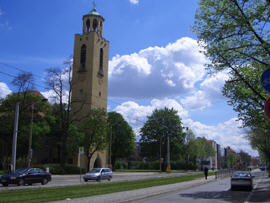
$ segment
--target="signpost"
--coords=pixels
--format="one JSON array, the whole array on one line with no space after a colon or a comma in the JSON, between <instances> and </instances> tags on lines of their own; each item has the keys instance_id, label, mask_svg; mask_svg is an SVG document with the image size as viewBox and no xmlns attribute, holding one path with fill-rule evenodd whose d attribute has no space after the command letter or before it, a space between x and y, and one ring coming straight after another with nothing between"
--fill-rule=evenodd
<instances>
[{"instance_id":1,"label":"signpost","mask_svg":"<svg viewBox=\"0 0 270 203\"><path fill-rule=\"evenodd\" d=\"M81 176L82 172L81 167L81 155L85 154L84 153L84 147L79 147L79 153L80 167L80 183L81 181Z\"/></svg>"}]
</instances>

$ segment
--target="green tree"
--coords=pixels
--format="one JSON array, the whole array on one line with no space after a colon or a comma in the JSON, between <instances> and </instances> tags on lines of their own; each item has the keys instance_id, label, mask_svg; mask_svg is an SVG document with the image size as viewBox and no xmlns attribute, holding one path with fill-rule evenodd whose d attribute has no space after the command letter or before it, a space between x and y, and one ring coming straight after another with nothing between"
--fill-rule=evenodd
<instances>
[{"instance_id":1,"label":"green tree","mask_svg":"<svg viewBox=\"0 0 270 203\"><path fill-rule=\"evenodd\" d=\"M238 112L238 117L243 123L243 127L258 128L266 128L270 125L269 121L266 117L264 111L264 102L266 101L260 99L257 95L255 95L253 91L246 86L245 82L239 79L238 74L232 73L229 80L225 84L223 90L223 95L229 99L228 104L233 106L234 111ZM243 66L238 68L238 72L243 76L249 80L249 82L256 91L260 93L263 97L267 98L270 94L264 90L261 85L260 80L262 72L265 70L263 67L259 68L256 68L252 66Z\"/></svg>"},{"instance_id":2,"label":"green tree","mask_svg":"<svg viewBox=\"0 0 270 203\"><path fill-rule=\"evenodd\" d=\"M208 142L206 138L203 137L203 138L200 137L196 139L197 149L197 158L199 158L202 162L202 160L215 155L215 151L210 142Z\"/></svg>"},{"instance_id":3,"label":"green tree","mask_svg":"<svg viewBox=\"0 0 270 203\"><path fill-rule=\"evenodd\" d=\"M239 158L237 154L233 152L229 151L228 150L227 157L227 161L226 159L227 163L227 166L230 168L238 168L238 162Z\"/></svg>"},{"instance_id":4,"label":"green tree","mask_svg":"<svg viewBox=\"0 0 270 203\"><path fill-rule=\"evenodd\" d=\"M134 133L132 129L122 116L122 115L116 112L109 112L108 115L108 123L110 128L109 132L109 136L111 136L111 158L113 168L115 166L114 165L117 160L122 158L127 159L131 155L133 151L136 147L135 142L135 137Z\"/></svg>"},{"instance_id":5,"label":"green tree","mask_svg":"<svg viewBox=\"0 0 270 203\"><path fill-rule=\"evenodd\" d=\"M50 127L49 123L53 120L52 111L51 107L48 102L44 102L42 97L30 91L30 92L17 93L13 93L9 95L4 99L0 100L0 123L1 121L0 130L0 154L1 157L10 157L12 148L12 139L15 110L16 103L20 102L19 121L17 144L17 158L26 158L28 151L30 129L31 115L31 105L35 103L35 107L33 113L32 143L32 148L34 152L39 150L42 139L44 139L46 134L50 131Z\"/></svg>"},{"instance_id":6,"label":"green tree","mask_svg":"<svg viewBox=\"0 0 270 203\"><path fill-rule=\"evenodd\" d=\"M170 141L171 155L171 160L177 160L181 155L181 149L183 148L184 144L185 135L183 131L182 123L180 118L177 114L177 110L165 108L158 110L159 109L154 110L151 116L149 116L146 122L140 131L141 137L140 141L141 145L141 150L142 156L154 160L161 158L166 158L167 150L167 138L168 136ZM161 150L161 155L160 153Z\"/></svg>"},{"instance_id":7,"label":"green tree","mask_svg":"<svg viewBox=\"0 0 270 203\"><path fill-rule=\"evenodd\" d=\"M262 160L265 162L270 163L270 143L268 129L256 128L249 131L247 136L251 144L252 148L258 151Z\"/></svg>"},{"instance_id":8,"label":"green tree","mask_svg":"<svg viewBox=\"0 0 270 203\"><path fill-rule=\"evenodd\" d=\"M203 48L204 54L211 60L207 67L213 71L219 71L228 68L238 77L238 80L242 80L250 90L262 100L267 99L252 87L248 80L248 79L239 73L238 69L247 65L254 65L254 63L258 63L262 67L267 68L270 64L269 58L270 54L270 46L269 5L266 0L200 0L199 5L200 6L196 13L196 19L192 30L197 34L200 44Z\"/></svg>"},{"instance_id":9,"label":"green tree","mask_svg":"<svg viewBox=\"0 0 270 203\"><path fill-rule=\"evenodd\" d=\"M182 153L185 154L185 158L186 164L191 165L196 165L196 161L198 154L198 148L195 136L193 132L189 129L188 129L185 134L186 134L185 139L185 145L184 149Z\"/></svg>"},{"instance_id":10,"label":"green tree","mask_svg":"<svg viewBox=\"0 0 270 203\"><path fill-rule=\"evenodd\" d=\"M251 156L247 153L241 150L238 154L240 159L240 164L242 169L247 169L248 165L249 166L251 162Z\"/></svg>"},{"instance_id":11,"label":"green tree","mask_svg":"<svg viewBox=\"0 0 270 203\"><path fill-rule=\"evenodd\" d=\"M89 117L81 121L81 124L79 128L80 134L81 132L80 139L80 146L84 147L88 162L87 163L87 171L89 171L90 163L90 161L95 152L104 150L108 145L108 141L109 141L107 133L107 115L104 109L91 109Z\"/></svg>"}]
</instances>

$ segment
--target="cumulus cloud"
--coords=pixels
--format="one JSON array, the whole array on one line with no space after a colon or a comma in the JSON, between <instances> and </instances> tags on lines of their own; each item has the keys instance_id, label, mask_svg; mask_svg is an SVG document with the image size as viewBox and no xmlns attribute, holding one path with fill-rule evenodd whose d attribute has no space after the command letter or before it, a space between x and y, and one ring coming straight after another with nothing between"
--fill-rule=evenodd
<instances>
[{"instance_id":1,"label":"cumulus cloud","mask_svg":"<svg viewBox=\"0 0 270 203\"><path fill-rule=\"evenodd\" d=\"M233 118L225 122L217 124L212 126L203 124L199 122L194 121L190 119L187 119L183 120L184 125L190 128L194 133L197 137L204 137L211 140L214 140L223 147L225 147L230 146L230 147L238 152L242 150L249 153L251 155L256 156L258 155L257 151L254 151L251 147L248 140L244 137L246 136L245 129L241 128L242 126L241 121L237 121L237 118Z\"/></svg>"},{"instance_id":2,"label":"cumulus cloud","mask_svg":"<svg viewBox=\"0 0 270 203\"><path fill-rule=\"evenodd\" d=\"M229 78L228 74L225 72L219 72L213 75L207 75L206 79L200 84L200 90L199 90L192 95L181 99L181 103L186 107L191 110L201 110L207 107L211 106L212 102L215 101L220 100L225 98L222 94L222 89L226 80Z\"/></svg>"},{"instance_id":3,"label":"cumulus cloud","mask_svg":"<svg viewBox=\"0 0 270 203\"><path fill-rule=\"evenodd\" d=\"M178 111L178 115L182 118L188 116L188 112L175 100L166 98L161 100L157 99L152 100L150 105L146 106L140 105L132 101L125 102L115 108L114 111L115 111L121 114L125 119L128 122L133 126L137 127L143 125L147 118L147 116L150 116L155 109L162 109L166 107L168 108L172 108Z\"/></svg>"},{"instance_id":4,"label":"cumulus cloud","mask_svg":"<svg viewBox=\"0 0 270 203\"><path fill-rule=\"evenodd\" d=\"M112 58L109 63L109 96L113 97L132 98L145 98L149 99L176 96L188 93L194 90L194 86L198 81L202 80L206 73L204 65L206 62L205 56L201 53L196 41L192 38L184 37L173 43L171 43L164 47L150 47L129 55L117 55Z\"/></svg>"},{"instance_id":5,"label":"cumulus cloud","mask_svg":"<svg viewBox=\"0 0 270 203\"><path fill-rule=\"evenodd\" d=\"M9 94L12 92L5 83L1 82L0 83L0 98L4 98Z\"/></svg>"},{"instance_id":6,"label":"cumulus cloud","mask_svg":"<svg viewBox=\"0 0 270 203\"><path fill-rule=\"evenodd\" d=\"M130 2L130 3L134 4L138 4L139 2L139 0L129 0Z\"/></svg>"},{"instance_id":7,"label":"cumulus cloud","mask_svg":"<svg viewBox=\"0 0 270 203\"><path fill-rule=\"evenodd\" d=\"M137 136L137 140L139 140L139 136L140 128L143 126L147 119L147 116L151 115L154 109L161 109L165 107L172 108L178 111L178 115L182 118L183 126L188 127L192 130L197 137L204 137L210 140L214 140L223 147L229 146L238 152L238 151L242 150L254 156L258 156L258 153L252 149L248 141L245 137L246 136L245 129L241 128L243 124L235 118L230 119L222 123L218 123L217 125L207 125L200 122L194 121L188 117L188 112L175 100L166 98L161 100L157 99L153 99L149 105L140 105L132 101L128 101L123 103L115 108L114 111L120 113L124 118L132 127Z\"/></svg>"}]
</instances>

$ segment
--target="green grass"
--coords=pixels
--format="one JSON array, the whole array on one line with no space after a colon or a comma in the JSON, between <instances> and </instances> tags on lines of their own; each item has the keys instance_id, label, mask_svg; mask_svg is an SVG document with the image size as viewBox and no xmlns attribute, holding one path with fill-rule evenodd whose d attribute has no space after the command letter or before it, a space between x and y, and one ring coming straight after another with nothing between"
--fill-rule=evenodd
<instances>
[{"instance_id":1,"label":"green grass","mask_svg":"<svg viewBox=\"0 0 270 203\"><path fill-rule=\"evenodd\" d=\"M15 202L29 202L33 203L42 202L62 200L69 198L74 199L72 198L88 197L92 196L112 193L132 190L150 187L170 184L188 181L194 180L203 177L203 174L196 174L198 175L180 176L176 177L156 178L144 180L130 181L124 182L118 183L120 182L115 182L103 184L92 184L75 186L71 186L51 188L28 189L11 191L6 191L0 192L0 202L6 203L10 202L14 203Z\"/></svg>"},{"instance_id":2,"label":"green grass","mask_svg":"<svg viewBox=\"0 0 270 203\"><path fill-rule=\"evenodd\" d=\"M144 169L117 169L114 171L119 172L160 172L160 170L154 170L148 169L150 170Z\"/></svg>"}]
</instances>

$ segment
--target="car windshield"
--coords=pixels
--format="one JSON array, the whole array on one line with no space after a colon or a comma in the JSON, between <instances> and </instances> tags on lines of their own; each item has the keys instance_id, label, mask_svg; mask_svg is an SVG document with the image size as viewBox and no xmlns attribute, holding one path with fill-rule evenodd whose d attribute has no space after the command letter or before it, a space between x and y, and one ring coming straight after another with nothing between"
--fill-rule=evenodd
<instances>
[{"instance_id":1,"label":"car windshield","mask_svg":"<svg viewBox=\"0 0 270 203\"><path fill-rule=\"evenodd\" d=\"M16 170L13 172L16 174L23 174L24 173L29 169L25 168L21 168Z\"/></svg>"},{"instance_id":2,"label":"car windshield","mask_svg":"<svg viewBox=\"0 0 270 203\"><path fill-rule=\"evenodd\" d=\"M233 177L241 177L239 178L244 177L250 177L250 174L247 172L235 172L233 175Z\"/></svg>"},{"instance_id":3,"label":"car windshield","mask_svg":"<svg viewBox=\"0 0 270 203\"><path fill-rule=\"evenodd\" d=\"M88 172L90 173L96 173L100 172L100 168L93 168L93 169Z\"/></svg>"}]
</instances>

